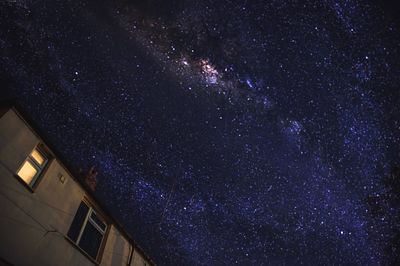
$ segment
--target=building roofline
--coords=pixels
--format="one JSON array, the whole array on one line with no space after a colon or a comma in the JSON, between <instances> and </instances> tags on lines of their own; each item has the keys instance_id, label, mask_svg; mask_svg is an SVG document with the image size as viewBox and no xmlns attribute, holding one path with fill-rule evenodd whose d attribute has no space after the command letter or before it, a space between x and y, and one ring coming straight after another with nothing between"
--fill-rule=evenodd
<instances>
[{"instance_id":1,"label":"building roofline","mask_svg":"<svg viewBox=\"0 0 400 266\"><path fill-rule=\"evenodd\" d=\"M45 132L43 132L33 119L32 119L18 102L17 100L10 100L6 101L0 101L0 118L10 109L14 110L40 140L42 140L46 146L50 149L51 153L55 156L59 163L86 193L88 195L92 198L101 210L107 217L111 222L121 233L128 241L134 248L138 252L153 265L157 265L155 263L145 252L137 243L129 233L125 229L122 225L110 212L86 184L83 179L84 178L79 178L80 175L74 171L72 171L73 167L67 163L67 161L58 151L53 144L49 139Z\"/></svg>"}]
</instances>

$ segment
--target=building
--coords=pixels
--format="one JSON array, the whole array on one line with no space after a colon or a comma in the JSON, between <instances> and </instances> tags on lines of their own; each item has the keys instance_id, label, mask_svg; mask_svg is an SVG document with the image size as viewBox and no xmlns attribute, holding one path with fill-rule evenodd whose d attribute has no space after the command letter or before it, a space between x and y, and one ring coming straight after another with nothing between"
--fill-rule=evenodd
<instances>
[{"instance_id":1,"label":"building","mask_svg":"<svg viewBox=\"0 0 400 266\"><path fill-rule=\"evenodd\" d=\"M31 123L27 123L27 116L23 116L21 110L14 105L1 107L0 112L0 265L133 265L137 266L154 265L151 259L143 252L122 227L96 200L89 186L72 174L55 153L33 128Z\"/></svg>"}]
</instances>

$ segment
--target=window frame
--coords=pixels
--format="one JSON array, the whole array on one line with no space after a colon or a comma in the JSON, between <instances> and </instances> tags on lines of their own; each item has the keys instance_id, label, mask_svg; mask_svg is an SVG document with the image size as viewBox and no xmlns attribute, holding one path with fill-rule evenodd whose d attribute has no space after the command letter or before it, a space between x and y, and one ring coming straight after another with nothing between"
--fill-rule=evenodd
<instances>
[{"instance_id":1,"label":"window frame","mask_svg":"<svg viewBox=\"0 0 400 266\"><path fill-rule=\"evenodd\" d=\"M85 218L79 230L79 233L77 237L76 241L70 238L67 233L66 237L77 249L89 259L97 264L99 264L101 261L106 243L108 235L111 225L102 213L98 211L96 207L92 204L85 198L79 203L87 205L88 210L86 214L85 213ZM95 258L93 257L80 246L79 244L86 227L89 223L102 235L102 239ZM103 230L91 216L93 213L97 216L100 221L104 223L105 229ZM76 212L74 217L69 227L68 232L69 232L77 214Z\"/></svg>"},{"instance_id":2,"label":"window frame","mask_svg":"<svg viewBox=\"0 0 400 266\"><path fill-rule=\"evenodd\" d=\"M15 173L14 176L27 188L33 193L42 179L51 162L52 158L49 152L46 152L46 150L43 144L39 143L31 150L24 160L20 165L18 169ZM23 167L24 167L27 162L36 170L36 173L29 184L19 175L19 173ZM42 165L40 165L32 155L32 154L35 150L37 152L43 157L44 161Z\"/></svg>"}]
</instances>

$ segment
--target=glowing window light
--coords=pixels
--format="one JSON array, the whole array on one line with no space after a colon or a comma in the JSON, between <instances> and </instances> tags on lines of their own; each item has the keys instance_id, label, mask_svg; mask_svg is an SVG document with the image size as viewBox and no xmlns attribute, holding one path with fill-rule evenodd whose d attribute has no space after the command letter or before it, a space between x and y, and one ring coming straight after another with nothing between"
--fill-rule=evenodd
<instances>
[{"instance_id":1,"label":"glowing window light","mask_svg":"<svg viewBox=\"0 0 400 266\"><path fill-rule=\"evenodd\" d=\"M23 165L18 172L18 175L25 183L30 184L36 175L37 175L38 171L34 166L32 163L27 160L26 160Z\"/></svg>"},{"instance_id":2,"label":"glowing window light","mask_svg":"<svg viewBox=\"0 0 400 266\"><path fill-rule=\"evenodd\" d=\"M34 149L30 155L38 164L42 166L45 162L45 158L43 156L38 150Z\"/></svg>"},{"instance_id":3,"label":"glowing window light","mask_svg":"<svg viewBox=\"0 0 400 266\"><path fill-rule=\"evenodd\" d=\"M45 156L38 148L34 148L33 150L28 156L18 171L17 174L25 183L31 187L34 185L46 165L48 160Z\"/></svg>"}]
</instances>

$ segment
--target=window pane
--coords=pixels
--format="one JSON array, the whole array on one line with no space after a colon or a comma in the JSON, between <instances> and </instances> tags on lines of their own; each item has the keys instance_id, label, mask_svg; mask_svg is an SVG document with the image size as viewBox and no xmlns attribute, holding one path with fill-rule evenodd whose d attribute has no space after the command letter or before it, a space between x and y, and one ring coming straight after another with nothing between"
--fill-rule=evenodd
<instances>
[{"instance_id":1,"label":"window pane","mask_svg":"<svg viewBox=\"0 0 400 266\"><path fill-rule=\"evenodd\" d=\"M91 218L93 221L94 222L95 222L104 232L106 228L106 224L99 218L95 212L92 212L91 217Z\"/></svg>"},{"instance_id":2,"label":"window pane","mask_svg":"<svg viewBox=\"0 0 400 266\"><path fill-rule=\"evenodd\" d=\"M45 157L36 149L34 149L31 154L32 158L41 166L43 166L45 162Z\"/></svg>"},{"instance_id":3,"label":"window pane","mask_svg":"<svg viewBox=\"0 0 400 266\"><path fill-rule=\"evenodd\" d=\"M82 201L75 215L74 219L68 232L68 237L74 241L75 242L77 241L78 237L85 219L87 214L89 210L89 207L84 203Z\"/></svg>"},{"instance_id":4,"label":"window pane","mask_svg":"<svg viewBox=\"0 0 400 266\"><path fill-rule=\"evenodd\" d=\"M27 160L26 160L21 168L18 172L18 176L22 178L29 186L31 183L38 171L37 170L32 164L32 163Z\"/></svg>"},{"instance_id":5,"label":"window pane","mask_svg":"<svg viewBox=\"0 0 400 266\"><path fill-rule=\"evenodd\" d=\"M93 258L96 259L98 251L100 247L103 235L90 223L87 223L85 228L78 245L87 253Z\"/></svg>"}]
</instances>

